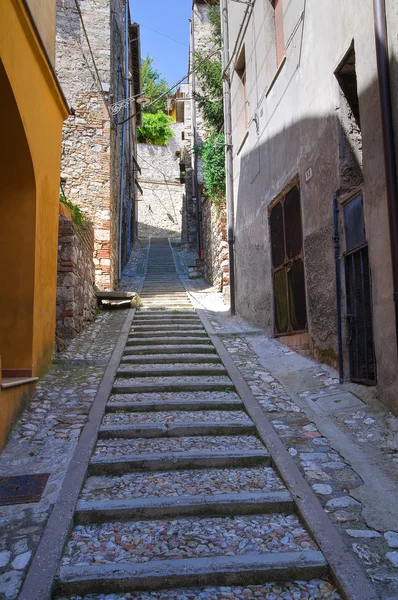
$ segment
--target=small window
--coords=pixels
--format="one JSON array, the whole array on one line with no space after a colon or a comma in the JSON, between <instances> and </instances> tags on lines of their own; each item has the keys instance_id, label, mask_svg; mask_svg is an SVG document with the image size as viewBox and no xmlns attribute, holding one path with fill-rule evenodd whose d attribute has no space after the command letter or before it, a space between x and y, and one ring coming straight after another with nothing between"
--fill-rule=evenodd
<instances>
[{"instance_id":1,"label":"small window","mask_svg":"<svg viewBox=\"0 0 398 600\"><path fill-rule=\"evenodd\" d=\"M355 50L353 44L335 72L335 75L339 83L341 89L351 109L356 122L360 129L359 99L358 95L356 69L356 59Z\"/></svg>"}]
</instances>

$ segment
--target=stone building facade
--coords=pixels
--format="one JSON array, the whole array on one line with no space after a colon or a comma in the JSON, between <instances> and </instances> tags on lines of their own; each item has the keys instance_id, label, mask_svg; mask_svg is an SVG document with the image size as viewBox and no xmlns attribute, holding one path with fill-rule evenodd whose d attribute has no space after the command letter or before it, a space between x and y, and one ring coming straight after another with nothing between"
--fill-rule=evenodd
<instances>
[{"instance_id":1,"label":"stone building facade","mask_svg":"<svg viewBox=\"0 0 398 600\"><path fill-rule=\"evenodd\" d=\"M398 367L393 295L392 270L380 102L375 44L373 3L356 0L339 4L338 11L333 4L309 0L263 0L247 6L228 0L230 65L228 72L231 87L234 165L236 291L237 309L246 318L283 342L334 366L340 365L342 378L367 385L377 385L384 401L397 413ZM393 1L386 0L387 7L392 80L397 87L397 16ZM396 109L398 96L394 88L393 101Z\"/></svg>"},{"instance_id":2,"label":"stone building facade","mask_svg":"<svg viewBox=\"0 0 398 600\"><path fill-rule=\"evenodd\" d=\"M194 0L192 9L189 66L190 73L186 87L183 91L187 98L185 102L184 155L186 179L186 189L184 207L184 229L183 237L190 247L197 248L199 257L203 259L203 264L204 275L207 281L228 295L229 288L228 246L227 240L225 207L223 203L215 206L204 194L204 181L200 158L195 155L194 148L200 147L211 132L207 130L200 107L193 97L194 91L203 92L200 79L193 71L195 54L199 53L204 56L212 54L217 48L214 39L214 32L209 16L209 9L219 3L210 1Z\"/></svg>"},{"instance_id":3,"label":"stone building facade","mask_svg":"<svg viewBox=\"0 0 398 600\"><path fill-rule=\"evenodd\" d=\"M96 285L102 290L113 289L117 284L121 269L127 261L136 228L135 208L136 194L134 168L136 116L122 124L128 114L130 118L135 111L134 105L112 117L108 106L124 99L126 94L125 86L126 76L130 79L128 94L132 96L140 92L139 66L139 27L129 25L129 42L126 46L126 0L86 0L80 3L80 15L74 0L57 0L57 29L56 62L57 73L73 112L66 122L63 131L63 144L61 176L66 197L80 208L94 225L94 256ZM125 72L125 59L126 49L129 53L129 73ZM123 137L125 151L122 157Z\"/></svg>"},{"instance_id":4,"label":"stone building facade","mask_svg":"<svg viewBox=\"0 0 398 600\"><path fill-rule=\"evenodd\" d=\"M171 123L173 134L166 147L139 143L137 150L138 162L142 171L137 180L143 191L142 201L138 202L138 237L169 237L180 240L182 231L182 211L184 196L184 187L180 180L181 144L181 134L185 126L181 123Z\"/></svg>"}]
</instances>

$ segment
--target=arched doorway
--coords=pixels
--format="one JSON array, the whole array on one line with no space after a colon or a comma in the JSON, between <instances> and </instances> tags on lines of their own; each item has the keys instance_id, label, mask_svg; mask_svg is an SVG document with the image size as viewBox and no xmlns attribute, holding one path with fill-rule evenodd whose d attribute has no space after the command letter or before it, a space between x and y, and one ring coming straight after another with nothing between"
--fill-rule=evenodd
<instances>
[{"instance_id":1,"label":"arched doorway","mask_svg":"<svg viewBox=\"0 0 398 600\"><path fill-rule=\"evenodd\" d=\"M33 311L35 266L36 192L34 171L29 147L20 113L5 69L0 59L0 113L1 117L0 138L0 353L3 376L7 377L30 376L32 369Z\"/></svg>"}]
</instances>

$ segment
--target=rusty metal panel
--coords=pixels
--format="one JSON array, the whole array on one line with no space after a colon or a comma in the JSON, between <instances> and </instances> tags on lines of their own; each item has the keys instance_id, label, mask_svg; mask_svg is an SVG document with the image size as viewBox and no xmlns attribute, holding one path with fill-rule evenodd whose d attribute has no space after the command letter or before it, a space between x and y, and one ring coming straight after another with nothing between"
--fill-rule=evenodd
<instances>
[{"instance_id":1,"label":"rusty metal panel","mask_svg":"<svg viewBox=\"0 0 398 600\"><path fill-rule=\"evenodd\" d=\"M271 241L272 253L272 261L274 269L282 265L285 261L284 227L283 220L283 207L281 203L278 203L272 210L270 216Z\"/></svg>"},{"instance_id":2,"label":"rusty metal panel","mask_svg":"<svg viewBox=\"0 0 398 600\"><path fill-rule=\"evenodd\" d=\"M280 335L305 331L307 327L306 294L305 285L305 274L303 258L303 242L300 200L300 189L295 185L270 211L270 223L274 292L275 322L275 334Z\"/></svg>"},{"instance_id":3,"label":"rusty metal panel","mask_svg":"<svg viewBox=\"0 0 398 600\"><path fill-rule=\"evenodd\" d=\"M4 477L0 477L0 506L39 502L49 477L48 473L44 474L33 474L18 476Z\"/></svg>"},{"instance_id":4,"label":"rusty metal panel","mask_svg":"<svg viewBox=\"0 0 398 600\"><path fill-rule=\"evenodd\" d=\"M293 259L302 253L302 228L301 221L300 198L300 192L296 186L287 193L284 203L284 216L286 235L286 254L288 259Z\"/></svg>"}]
</instances>

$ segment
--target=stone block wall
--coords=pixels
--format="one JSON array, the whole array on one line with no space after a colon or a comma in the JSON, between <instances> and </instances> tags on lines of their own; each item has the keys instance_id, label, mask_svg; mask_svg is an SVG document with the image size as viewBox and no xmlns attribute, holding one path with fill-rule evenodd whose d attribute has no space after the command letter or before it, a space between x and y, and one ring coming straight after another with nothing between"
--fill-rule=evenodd
<instances>
[{"instance_id":1,"label":"stone block wall","mask_svg":"<svg viewBox=\"0 0 398 600\"><path fill-rule=\"evenodd\" d=\"M182 209L185 187L179 181L181 149L181 133L184 126L179 123L171 124L174 134L167 146L157 146L146 144L138 144L138 161L142 171L138 181L144 192L138 205L138 232L140 237L152 237L163 236L181 239L182 227Z\"/></svg>"},{"instance_id":2,"label":"stone block wall","mask_svg":"<svg viewBox=\"0 0 398 600\"><path fill-rule=\"evenodd\" d=\"M119 216L122 155L121 150L122 127L117 124L125 118L124 110L111 120L107 103L114 103L124 98L125 14L125 0L86 0L80 3L81 10L97 68L94 66L74 0L57 0L57 43L56 70L66 96L73 113L66 121L64 127L61 171L66 197L80 208L94 225L94 256L96 284L100 290L111 290L117 285L119 267L118 262ZM122 196L124 220L122 265L126 262L131 244L131 222L134 218L134 188L131 163L132 143L131 123L126 127L125 182Z\"/></svg>"},{"instance_id":3,"label":"stone block wall","mask_svg":"<svg viewBox=\"0 0 398 600\"><path fill-rule=\"evenodd\" d=\"M93 259L94 241L94 233L92 225L79 226L60 214L59 221L58 267L57 284L57 300L56 313L57 317L56 332L57 338L67 341L71 339L84 329L87 324L95 318L97 302L95 295L95 272ZM57 339L58 348L61 345Z\"/></svg>"},{"instance_id":4,"label":"stone block wall","mask_svg":"<svg viewBox=\"0 0 398 600\"><path fill-rule=\"evenodd\" d=\"M206 280L220 291L227 297L229 294L229 264L227 234L227 222L225 201L224 200L217 204L213 203L207 199L204 203L202 207L203 244L205 249L204 258L204 275Z\"/></svg>"}]
</instances>

